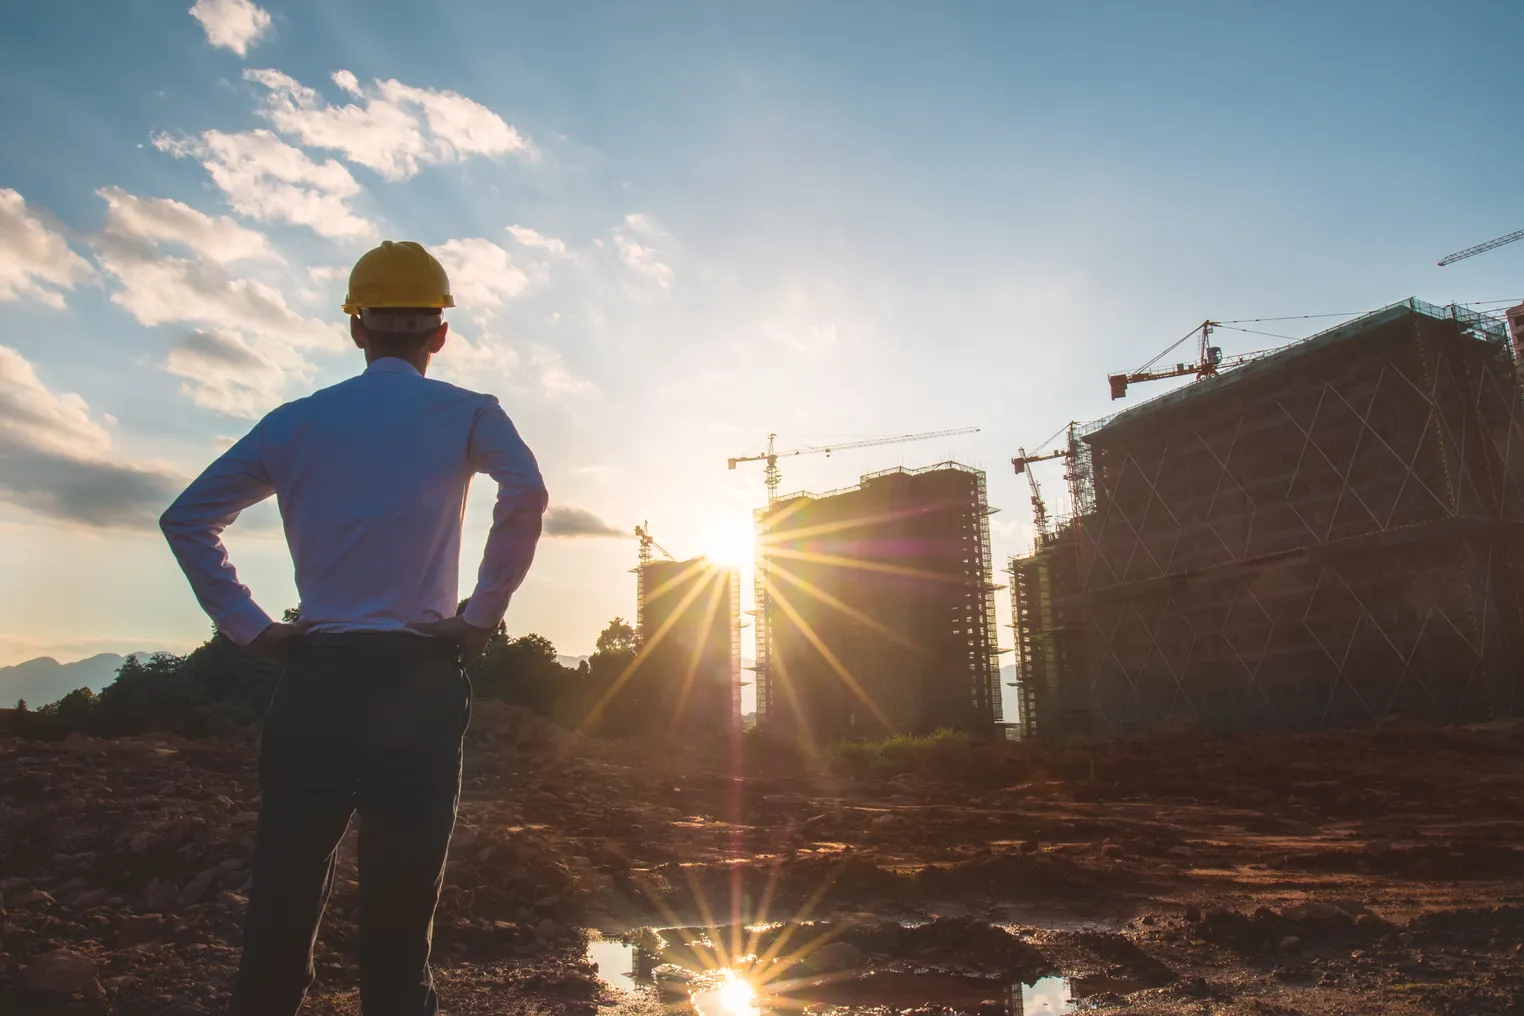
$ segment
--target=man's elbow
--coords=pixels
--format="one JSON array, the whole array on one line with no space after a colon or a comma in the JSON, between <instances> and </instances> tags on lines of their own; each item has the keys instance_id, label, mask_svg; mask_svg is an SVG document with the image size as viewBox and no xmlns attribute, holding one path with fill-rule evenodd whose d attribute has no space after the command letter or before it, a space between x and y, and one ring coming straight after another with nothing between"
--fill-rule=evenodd
<instances>
[{"instance_id":1,"label":"man's elbow","mask_svg":"<svg viewBox=\"0 0 1524 1016\"><path fill-rule=\"evenodd\" d=\"M159 518L159 527L162 533L169 542L173 544L186 535L193 527L193 523L189 513L180 502L176 501L166 508Z\"/></svg>"}]
</instances>

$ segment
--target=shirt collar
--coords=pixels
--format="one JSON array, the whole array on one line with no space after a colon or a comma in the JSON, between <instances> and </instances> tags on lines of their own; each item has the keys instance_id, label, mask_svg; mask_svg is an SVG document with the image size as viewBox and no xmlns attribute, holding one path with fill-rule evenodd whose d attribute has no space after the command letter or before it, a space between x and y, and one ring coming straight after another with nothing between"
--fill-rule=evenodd
<instances>
[{"instance_id":1,"label":"shirt collar","mask_svg":"<svg viewBox=\"0 0 1524 1016\"><path fill-rule=\"evenodd\" d=\"M420 372L411 364L397 357L381 357L371 362L363 373L367 374L380 373L421 376Z\"/></svg>"}]
</instances>

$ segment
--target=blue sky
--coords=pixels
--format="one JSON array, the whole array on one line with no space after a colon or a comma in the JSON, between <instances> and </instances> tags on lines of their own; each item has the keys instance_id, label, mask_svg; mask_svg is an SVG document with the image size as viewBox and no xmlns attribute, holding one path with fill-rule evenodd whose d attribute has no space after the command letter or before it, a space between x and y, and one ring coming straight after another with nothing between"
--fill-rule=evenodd
<instances>
[{"instance_id":1,"label":"blue sky","mask_svg":"<svg viewBox=\"0 0 1524 1016\"><path fill-rule=\"evenodd\" d=\"M1 454L13 479L0 484L0 664L33 656L194 645L207 628L147 517L154 497L197 470L261 410L356 371L338 309L346 266L382 235L445 248L464 294L439 376L498 393L542 460L555 503L583 509L622 531L643 518L674 553L735 552L762 492L760 470L726 472L726 457L758 449L773 430L785 446L974 425L979 435L787 462L784 489L832 489L875 469L958 458L989 470L999 560L1029 541L1026 493L1006 461L1065 422L1109 413L1103 374L1139 364L1200 320L1365 310L1413 295L1440 303L1524 296L1524 243L1440 270L1439 255L1524 226L1524 81L1518 54L1524 11L1517 3L506 4L263 3L175 1L14 6L0 17L0 83L7 95L0 169L0 260ZM585 652L608 617L633 611L633 541L583 536L550 538L508 619L513 629L543 631L565 652ZM250 513L232 541L236 561L268 609L294 602L288 565L267 513ZM1229 354L1278 341L1231 332L1220 335ZM481 490L474 496L467 558L482 534ZM1058 467L1042 478L1061 501ZM1276 326L1302 335L1324 321Z\"/></svg>"}]
</instances>

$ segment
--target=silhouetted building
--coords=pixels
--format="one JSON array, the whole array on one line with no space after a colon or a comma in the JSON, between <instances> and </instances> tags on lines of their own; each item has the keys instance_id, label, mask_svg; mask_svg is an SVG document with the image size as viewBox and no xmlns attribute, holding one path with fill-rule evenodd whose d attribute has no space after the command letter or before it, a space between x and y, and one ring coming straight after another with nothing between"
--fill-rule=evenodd
<instances>
[{"instance_id":1,"label":"silhouetted building","mask_svg":"<svg viewBox=\"0 0 1524 1016\"><path fill-rule=\"evenodd\" d=\"M1180 721L1222 731L1367 725L1394 714L1447 724L1516 716L1524 640L1518 574L1524 563L1524 423L1508 332L1499 318L1409 300L1344 323L1273 354L1153 399L1088 429L1070 466L1093 485L1093 500L1032 555L1011 562L1024 734L1127 733Z\"/></svg>"},{"instance_id":2,"label":"silhouetted building","mask_svg":"<svg viewBox=\"0 0 1524 1016\"><path fill-rule=\"evenodd\" d=\"M641 646L640 662L611 709L619 709L622 700L674 733L689 735L740 730L739 574L735 569L720 567L701 557L685 561L652 561L640 566L638 582L638 629Z\"/></svg>"},{"instance_id":3,"label":"silhouetted building","mask_svg":"<svg viewBox=\"0 0 1524 1016\"><path fill-rule=\"evenodd\" d=\"M894 469L861 477L860 486L823 495L804 493L785 496L756 513L759 552L758 573L757 717L763 728L820 742L944 728L984 733L992 731L1001 714L985 473L954 462L916 470Z\"/></svg>"}]
</instances>

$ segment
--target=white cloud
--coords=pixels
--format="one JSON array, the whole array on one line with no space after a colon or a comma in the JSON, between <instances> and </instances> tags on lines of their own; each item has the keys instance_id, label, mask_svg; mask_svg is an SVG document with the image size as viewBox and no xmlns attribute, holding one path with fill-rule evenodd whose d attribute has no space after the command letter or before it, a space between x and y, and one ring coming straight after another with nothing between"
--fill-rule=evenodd
<instances>
[{"instance_id":1,"label":"white cloud","mask_svg":"<svg viewBox=\"0 0 1524 1016\"><path fill-rule=\"evenodd\" d=\"M331 105L314 89L275 69L248 70L243 77L269 90L261 113L279 132L296 138L304 145L341 151L347 160L368 167L391 181L415 176L421 165L463 161L473 155L498 156L512 154L532 161L538 154L531 143L490 109L455 92L409 86L392 79L378 80L367 90L350 71L339 70L331 77L342 90L361 100L359 104Z\"/></svg>"},{"instance_id":2,"label":"white cloud","mask_svg":"<svg viewBox=\"0 0 1524 1016\"><path fill-rule=\"evenodd\" d=\"M663 289L668 288L675 279L675 272L663 259L666 255L659 247L671 244L672 238L658 228L653 220L645 213L632 213L626 216L624 224L614 230L614 240L621 262L634 271L650 280Z\"/></svg>"},{"instance_id":3,"label":"white cloud","mask_svg":"<svg viewBox=\"0 0 1524 1016\"><path fill-rule=\"evenodd\" d=\"M264 234L247 228L226 216L210 216L175 200L146 198L130 194L117 187L107 187L96 192L107 202L109 228L126 235L136 236L150 241L178 243L211 260L221 264L244 260L281 260Z\"/></svg>"},{"instance_id":4,"label":"white cloud","mask_svg":"<svg viewBox=\"0 0 1524 1016\"><path fill-rule=\"evenodd\" d=\"M159 149L177 157L194 157L200 160L235 211L260 221L282 221L307 227L329 239L373 239L380 234L375 224L357 215L347 203L363 189L345 166L333 158L318 162L265 129L233 134L210 130L196 138L177 138L164 134L155 135L152 142Z\"/></svg>"},{"instance_id":5,"label":"white cloud","mask_svg":"<svg viewBox=\"0 0 1524 1016\"><path fill-rule=\"evenodd\" d=\"M94 275L89 263L69 248L67 241L28 206L21 194L13 189L0 188L0 302L24 299L34 299L56 309L62 309L66 304L59 290L70 289Z\"/></svg>"},{"instance_id":6,"label":"white cloud","mask_svg":"<svg viewBox=\"0 0 1524 1016\"><path fill-rule=\"evenodd\" d=\"M469 338L459 330L452 328L442 351L431 364L430 376L478 390L493 391L501 389L518 371L520 357L516 350L489 337L473 339Z\"/></svg>"},{"instance_id":7,"label":"white cloud","mask_svg":"<svg viewBox=\"0 0 1524 1016\"><path fill-rule=\"evenodd\" d=\"M484 238L451 239L430 249L448 273L454 299L459 307L480 317L526 291L529 286L529 279L525 272L514 264L508 251Z\"/></svg>"},{"instance_id":8,"label":"white cloud","mask_svg":"<svg viewBox=\"0 0 1524 1016\"><path fill-rule=\"evenodd\" d=\"M256 418L279 402L290 375L308 375L305 363L292 348L269 343L257 353L245 337L233 330L212 328L205 330L193 329L174 338L164 364L165 370L185 380L187 393L200 405L237 417Z\"/></svg>"},{"instance_id":9,"label":"white cloud","mask_svg":"<svg viewBox=\"0 0 1524 1016\"><path fill-rule=\"evenodd\" d=\"M530 362L537 372L537 381L542 391L549 396L583 394L595 390L592 382L571 373L559 352L543 346L536 346L531 350Z\"/></svg>"},{"instance_id":10,"label":"white cloud","mask_svg":"<svg viewBox=\"0 0 1524 1016\"><path fill-rule=\"evenodd\" d=\"M202 26L211 45L230 49L241 57L246 56L248 48L268 31L272 21L270 13L248 0L197 0L189 12Z\"/></svg>"},{"instance_id":11,"label":"white cloud","mask_svg":"<svg viewBox=\"0 0 1524 1016\"><path fill-rule=\"evenodd\" d=\"M532 248L540 248L555 254L562 255L566 254L566 244L558 238L546 236L531 228L518 225L508 225L506 229L520 245Z\"/></svg>"},{"instance_id":12,"label":"white cloud","mask_svg":"<svg viewBox=\"0 0 1524 1016\"><path fill-rule=\"evenodd\" d=\"M645 213L628 213L625 218L625 225L631 230L650 236L656 236L663 235L652 217Z\"/></svg>"},{"instance_id":13,"label":"white cloud","mask_svg":"<svg viewBox=\"0 0 1524 1016\"><path fill-rule=\"evenodd\" d=\"M231 415L252 418L280 403L290 382L310 380L314 372L306 350L339 347L342 333L340 325L302 316L289 307L279 290L257 279L235 276L211 257L187 258L165 254L158 245L167 238L157 218L122 213L124 209L140 209L142 200L121 192L103 194L109 205L106 229L94 240L99 265L121 286L110 298L145 326L180 324L199 326L174 338L164 368L184 380L183 389L197 404Z\"/></svg>"},{"instance_id":14,"label":"white cloud","mask_svg":"<svg viewBox=\"0 0 1524 1016\"><path fill-rule=\"evenodd\" d=\"M79 395L54 393L40 381L31 363L10 347L0 346L0 500L46 516L88 525L131 527L149 525L181 488L181 478L162 468L119 463L112 458L110 431L90 417L87 404Z\"/></svg>"}]
</instances>

